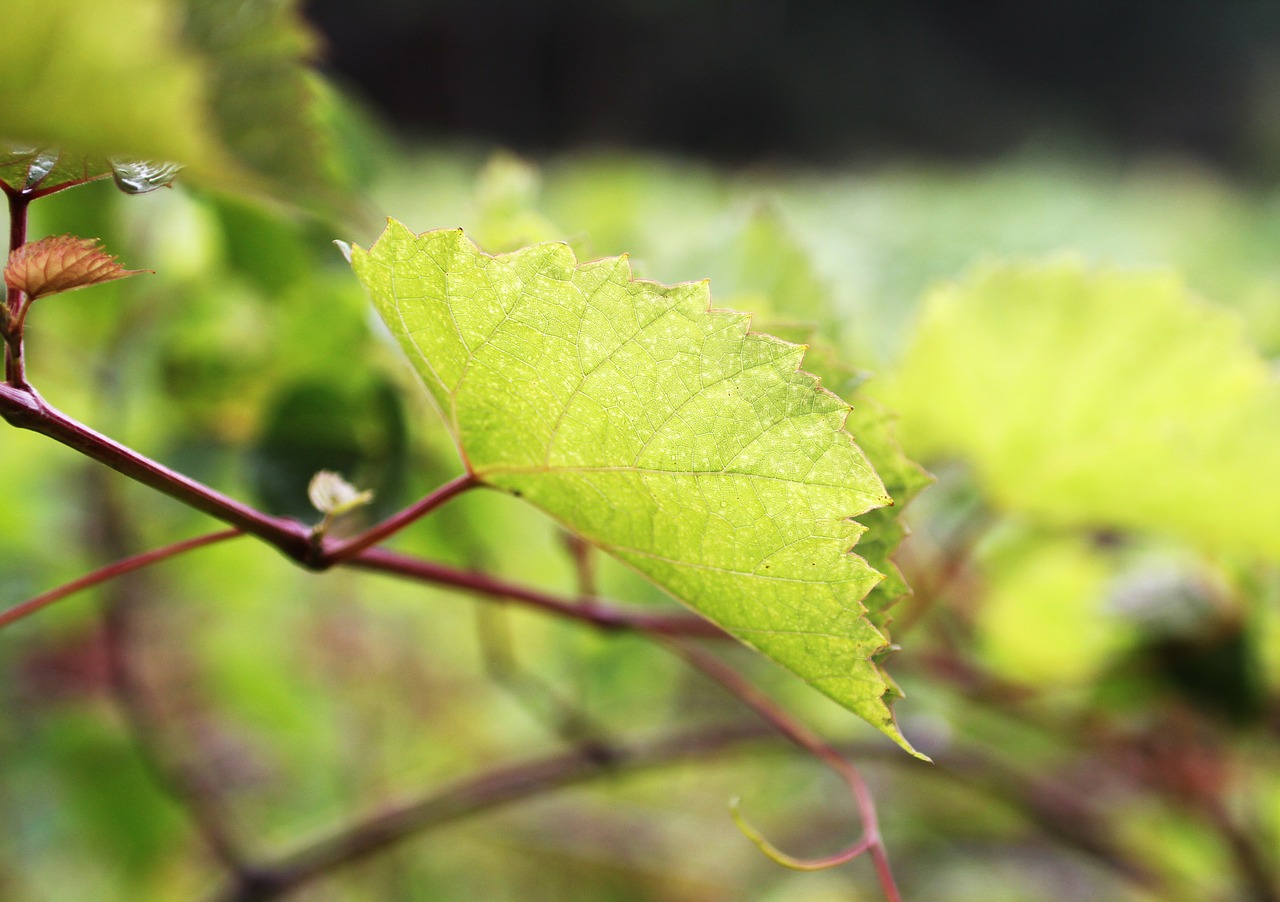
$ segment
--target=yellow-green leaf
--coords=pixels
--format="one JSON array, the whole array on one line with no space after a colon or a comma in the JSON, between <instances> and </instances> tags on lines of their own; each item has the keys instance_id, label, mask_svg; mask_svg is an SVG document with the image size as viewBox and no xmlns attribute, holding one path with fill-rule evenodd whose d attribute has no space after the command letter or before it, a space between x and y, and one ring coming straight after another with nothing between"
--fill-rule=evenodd
<instances>
[{"instance_id":1,"label":"yellow-green leaf","mask_svg":"<svg viewBox=\"0 0 1280 902\"><path fill-rule=\"evenodd\" d=\"M485 484L524 498L873 724L907 749L884 698L888 685L871 658L887 644L860 601L882 576L850 551L864 529L850 518L890 502L879 477L844 428L849 406L799 369L804 348L750 330L746 314L710 309L706 282L667 286L632 279L626 257L579 264L566 246L551 243L496 257L483 254L458 230L415 235L394 221L370 251L353 250L353 265L447 421L470 471Z\"/></svg>"},{"instance_id":2,"label":"yellow-green leaf","mask_svg":"<svg viewBox=\"0 0 1280 902\"><path fill-rule=\"evenodd\" d=\"M959 284L940 288L932 294L886 401L900 413L904 447L916 459L958 457L968 461L996 502L1055 524L1130 528L1177 536L1213 550L1247 552L1280 560L1280 481L1268 477L1280 455L1280 393L1264 359L1249 343L1236 316L1192 297L1174 276L1158 272L1089 271L1079 263L992 267Z\"/></svg>"}]
</instances>

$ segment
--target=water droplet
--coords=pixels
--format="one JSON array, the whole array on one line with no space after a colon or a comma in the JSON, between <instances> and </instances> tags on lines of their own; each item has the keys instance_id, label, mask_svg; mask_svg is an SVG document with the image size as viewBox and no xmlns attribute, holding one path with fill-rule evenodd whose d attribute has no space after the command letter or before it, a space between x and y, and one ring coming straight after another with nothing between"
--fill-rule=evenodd
<instances>
[{"instance_id":1,"label":"water droplet","mask_svg":"<svg viewBox=\"0 0 1280 902\"><path fill-rule=\"evenodd\" d=\"M172 182L181 168L178 164L137 161L111 160L116 186L126 194L143 194L167 186Z\"/></svg>"},{"instance_id":2,"label":"water droplet","mask_svg":"<svg viewBox=\"0 0 1280 902\"><path fill-rule=\"evenodd\" d=\"M33 189L50 174L60 158L60 152L55 149L45 149L37 152L28 165L25 190Z\"/></svg>"}]
</instances>

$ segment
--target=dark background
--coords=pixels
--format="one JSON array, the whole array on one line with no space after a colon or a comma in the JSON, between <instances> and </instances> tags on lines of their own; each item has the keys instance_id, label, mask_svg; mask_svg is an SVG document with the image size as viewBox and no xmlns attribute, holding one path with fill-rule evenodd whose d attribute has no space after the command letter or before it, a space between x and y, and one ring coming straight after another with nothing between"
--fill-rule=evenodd
<instances>
[{"instance_id":1,"label":"dark background","mask_svg":"<svg viewBox=\"0 0 1280 902\"><path fill-rule=\"evenodd\" d=\"M1280 78L1280 4L1090 0L1052 4L1007 0L985 3L807 0L636 0L608 3L566 0L557 3L396 0L354 5L347 0L312 0L307 12L328 40L327 67L399 128L424 137L459 136L498 143L527 154L599 146L679 152L733 165L767 160L794 163L860 162L902 157L973 161L1033 146L1189 154L1242 176L1275 175Z\"/></svg>"}]
</instances>

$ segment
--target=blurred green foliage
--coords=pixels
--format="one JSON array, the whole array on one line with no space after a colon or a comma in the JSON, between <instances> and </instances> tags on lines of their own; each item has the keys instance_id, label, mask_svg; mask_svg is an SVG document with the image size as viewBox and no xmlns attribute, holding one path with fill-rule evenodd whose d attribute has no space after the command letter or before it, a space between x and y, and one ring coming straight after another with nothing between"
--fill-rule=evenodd
<instances>
[{"instance_id":1,"label":"blurred green foliage","mask_svg":"<svg viewBox=\"0 0 1280 902\"><path fill-rule=\"evenodd\" d=\"M490 251L566 238L582 258L628 252L639 275L670 282L711 277L713 304L756 311L758 326L811 345L810 366L857 406L850 427L875 442L899 410L905 450L935 473L933 486L911 467L883 474L914 531L896 558L915 595L869 602L903 650L892 655L903 732L939 765L919 764L809 687L743 650L730 658L799 716L855 751L871 782L905 897L935 900L1264 898L1280 843L1280 584L1275 567L1275 356L1280 350L1280 195L1239 190L1202 171L1161 160L1143 164L1023 158L976 171L909 168L859 173L719 172L676 161L612 155L530 162L456 147L388 148L347 101L319 93L310 108L348 168L315 196L362 184L362 203L419 229L464 226ZM496 642L611 739L671 726L748 720L740 707L646 642L478 603L437 589L341 570L317 579L253 542L237 539L74 598L0 633L0 898L160 901L205 896L222 876L185 813L159 786L122 716L102 611L124 612L130 664L156 712L165 758L189 766L221 800L232 829L254 858L269 859L372 812L500 763L564 746L536 709L489 676ZM203 180L192 149L192 180L136 199L99 182L34 204L31 237L68 232L96 238L142 276L40 301L29 320L29 378L53 404L141 451L273 512L304 514L306 480L324 466L378 491L369 519L409 503L459 471L452 443L330 239L370 244L379 225L352 216L337 230ZM787 850L821 855L855 834L854 815L836 780L812 759L756 744L703 763L610 778L437 830L316 884L309 898L675 900L877 898L866 861L824 874L790 874L761 858L728 821L725 800L741 794L750 819ZM0 432L0 598L17 602L119 556L213 528L207 519L27 432ZM463 496L395 540L404 550L572 594L576 567L557 526L509 498ZM660 605L661 593L621 567L595 561L602 595ZM201 135L183 114L129 126L136 152L183 158L185 144L144 143L149 128ZM69 113L59 141L89 134Z\"/></svg>"}]
</instances>

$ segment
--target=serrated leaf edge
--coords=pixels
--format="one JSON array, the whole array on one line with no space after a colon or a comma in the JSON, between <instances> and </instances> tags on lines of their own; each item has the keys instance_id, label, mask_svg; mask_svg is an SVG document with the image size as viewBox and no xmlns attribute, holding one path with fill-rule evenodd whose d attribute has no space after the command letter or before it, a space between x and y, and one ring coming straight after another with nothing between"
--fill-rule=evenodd
<instances>
[{"instance_id":1,"label":"serrated leaf edge","mask_svg":"<svg viewBox=\"0 0 1280 902\"><path fill-rule=\"evenodd\" d=\"M860 559L878 579L868 586L867 592L885 577L856 553L857 542L867 529L856 518L876 509L894 504L869 459L856 442L856 437L844 427L853 405L822 384L820 377L803 369L803 358L809 346L787 341L765 332L750 330L751 313L715 306L710 302L709 279L692 280L670 284L634 277L629 254L580 261L570 245L565 241L543 242L513 251L495 254L486 252L461 228L431 229L416 233L393 217L387 217L387 227L368 249L353 243L350 247L351 264L370 257L379 243L393 235L418 241L430 235L451 233L467 243L475 255L503 262L542 250L553 248L565 257L571 271L585 266L615 264L626 268L627 283L648 286L662 296L699 286L704 286L707 302L706 314L738 318L743 324L742 340L749 336L798 351L793 372L806 378L812 389L835 400L844 412L837 430L866 464L866 470L880 482L882 495L878 503L870 503L863 509L837 519L858 526L852 544L842 553ZM878 697L885 716L878 728L907 752L926 761L931 760L911 746L898 727L890 700L903 696L874 659L892 647L889 638L868 619L868 609L862 604L865 594L854 600L860 610L858 617L881 642L867 654L867 661L878 675L881 691ZM433 392L425 392L447 426L458 453L468 472L487 487L506 491L485 481L484 474L475 471L463 448L455 411L444 411ZM610 556L667 594L672 594L652 578L614 554ZM557 516L533 505L576 536L577 530ZM735 634L735 639L759 652L766 659L772 659L748 640ZM579 537L608 553L608 547L585 536ZM418 352L428 370L435 373L435 367ZM707 616L676 598L683 605L703 617ZM444 380L437 375L438 384L445 385Z\"/></svg>"}]
</instances>

